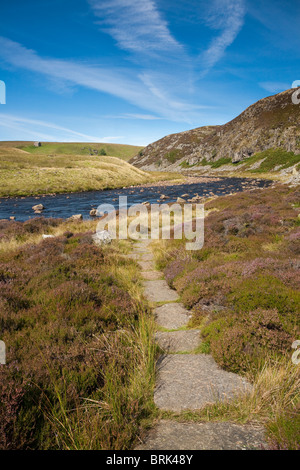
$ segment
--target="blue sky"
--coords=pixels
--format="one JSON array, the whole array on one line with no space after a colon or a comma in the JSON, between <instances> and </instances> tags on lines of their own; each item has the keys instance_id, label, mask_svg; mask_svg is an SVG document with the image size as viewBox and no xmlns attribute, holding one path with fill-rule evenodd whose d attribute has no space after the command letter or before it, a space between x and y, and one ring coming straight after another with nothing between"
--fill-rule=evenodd
<instances>
[{"instance_id":1,"label":"blue sky","mask_svg":"<svg viewBox=\"0 0 300 470\"><path fill-rule=\"evenodd\" d=\"M291 88L293 81L300 79L300 0L135 0L12 0L1 4L0 29L0 79L6 83L6 104L0 104L0 140L19 140L109 142L145 145L168 134L206 125L222 124L234 118L249 105L261 98Z\"/></svg>"}]
</instances>

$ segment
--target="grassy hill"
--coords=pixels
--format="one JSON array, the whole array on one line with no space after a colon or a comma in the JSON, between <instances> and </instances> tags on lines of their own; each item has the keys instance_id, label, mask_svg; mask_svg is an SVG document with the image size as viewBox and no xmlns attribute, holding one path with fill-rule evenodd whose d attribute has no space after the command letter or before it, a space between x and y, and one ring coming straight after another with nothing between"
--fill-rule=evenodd
<instances>
[{"instance_id":1,"label":"grassy hill","mask_svg":"<svg viewBox=\"0 0 300 470\"><path fill-rule=\"evenodd\" d=\"M143 147L128 145L105 143L70 143L48 142L43 142L41 147L35 147L33 142L23 141L7 142L0 142L0 148L3 147L7 148L11 147L23 150L32 154L53 155L105 155L119 158L128 161L142 149Z\"/></svg>"},{"instance_id":2,"label":"grassy hill","mask_svg":"<svg viewBox=\"0 0 300 470\"><path fill-rule=\"evenodd\" d=\"M134 167L124 160L128 157L123 153L123 159L114 156L74 154L70 151L75 152L81 144L47 144L51 148L59 150L60 154L45 152L46 145L39 148L30 148L32 152L27 151L20 141L13 144L20 144L18 149L11 144L2 142L0 146L0 197L17 196L24 196L44 194L110 189L134 185L138 185L157 181L179 179L180 175L173 173L156 172L151 174ZM113 147L115 153L120 153L123 146L129 152L128 146L109 144ZM70 153L65 152L69 149Z\"/></svg>"},{"instance_id":3,"label":"grassy hill","mask_svg":"<svg viewBox=\"0 0 300 470\"><path fill-rule=\"evenodd\" d=\"M66 154L56 155L47 155L39 153L32 154L16 148L7 148L0 146L0 197L13 196L23 196L41 194L58 193L106 189L141 184L151 181L150 175L132 166L125 161L115 157Z\"/></svg>"}]
</instances>

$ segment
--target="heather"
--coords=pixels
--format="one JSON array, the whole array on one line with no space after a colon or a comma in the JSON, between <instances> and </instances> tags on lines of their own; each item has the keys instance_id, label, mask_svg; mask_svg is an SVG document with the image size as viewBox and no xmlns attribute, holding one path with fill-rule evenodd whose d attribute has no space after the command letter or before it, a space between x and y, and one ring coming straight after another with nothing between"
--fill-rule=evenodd
<instances>
[{"instance_id":1,"label":"heather","mask_svg":"<svg viewBox=\"0 0 300 470\"><path fill-rule=\"evenodd\" d=\"M136 264L122 255L127 249L125 242L101 248L92 243L91 232L80 231L81 223L77 224L77 232L66 231L68 224L60 221L42 219L22 224L13 221L10 226L3 222L1 227L3 236L9 238L15 230L15 237L25 237L25 242L9 250L3 250L0 255L0 300L1 316L0 323L1 339L5 341L7 348L7 364L0 369L0 449L129 449L141 430L141 422L149 416L151 408L155 348L152 343L152 328L147 305L143 302ZM27 240L28 233L39 233L50 227L63 232L59 236L34 243Z\"/></svg>"},{"instance_id":2,"label":"heather","mask_svg":"<svg viewBox=\"0 0 300 470\"><path fill-rule=\"evenodd\" d=\"M278 185L267 189L248 191L233 196L221 197L210 201L205 206L208 215L205 220L205 241L202 250L191 252L185 251L185 241L171 241L157 248L157 261L159 268L163 269L168 283L178 291L185 306L191 310L192 316L190 327L200 327L203 341L201 351L210 352L219 365L226 370L245 375L255 383L268 363L276 377L277 364L291 364L292 342L300 338L300 265L299 188L290 188ZM299 388L285 409L268 413L269 431L275 448L296 447L295 442L288 437L295 429L288 417L298 415L299 409ZM299 366L292 364L294 377L299 381ZM284 384L279 381L277 391Z\"/></svg>"}]
</instances>

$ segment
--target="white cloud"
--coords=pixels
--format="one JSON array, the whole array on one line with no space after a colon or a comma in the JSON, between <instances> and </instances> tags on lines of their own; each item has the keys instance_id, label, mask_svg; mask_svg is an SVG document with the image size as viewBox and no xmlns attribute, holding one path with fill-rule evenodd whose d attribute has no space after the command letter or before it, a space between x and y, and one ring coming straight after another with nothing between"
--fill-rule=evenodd
<instances>
[{"instance_id":1,"label":"white cloud","mask_svg":"<svg viewBox=\"0 0 300 470\"><path fill-rule=\"evenodd\" d=\"M218 36L213 39L207 50L203 53L201 58L203 67L206 74L222 57L223 57L227 48L234 42L244 23L244 19L246 11L244 0L214 0L211 5L208 15L206 17L206 24L213 29L220 30L221 32Z\"/></svg>"},{"instance_id":2,"label":"white cloud","mask_svg":"<svg viewBox=\"0 0 300 470\"><path fill-rule=\"evenodd\" d=\"M153 112L161 117L176 121L189 122L196 117L194 112L201 107L183 101L179 101L171 97L169 77L165 76L164 78L169 87L168 93L157 87L150 76L150 73L137 74L136 70L120 69L110 69L95 67L81 63L64 60L59 60L48 58L42 58L34 51L26 48L20 44L0 36L0 57L6 62L16 67L26 69L46 76L51 79L59 79L64 80L68 83L83 86L101 92L105 92L123 99L143 109Z\"/></svg>"},{"instance_id":3,"label":"white cloud","mask_svg":"<svg viewBox=\"0 0 300 470\"><path fill-rule=\"evenodd\" d=\"M147 120L162 120L163 118L149 114L128 113L127 113L125 113L121 115L106 115L105 118L118 119L128 119Z\"/></svg>"},{"instance_id":4,"label":"white cloud","mask_svg":"<svg viewBox=\"0 0 300 470\"><path fill-rule=\"evenodd\" d=\"M169 30L167 22L163 19L153 0L88 0L91 6L95 15L100 19L99 24L116 40L119 47L128 51L145 55L149 54L151 55L164 52L170 53L171 52L176 53L183 52L183 46L174 38Z\"/></svg>"},{"instance_id":5,"label":"white cloud","mask_svg":"<svg viewBox=\"0 0 300 470\"><path fill-rule=\"evenodd\" d=\"M292 86L292 84L291 83L283 82L276 82L266 81L268 82L263 82L259 83L259 86L271 93L275 93L279 92L284 91L291 88Z\"/></svg>"},{"instance_id":6,"label":"white cloud","mask_svg":"<svg viewBox=\"0 0 300 470\"><path fill-rule=\"evenodd\" d=\"M0 116L0 125L15 130L22 131L24 135L32 136L37 139L38 138L44 140L57 140L54 136L41 132L41 129L50 129L59 132L64 141L71 141L80 138L88 142L102 142L122 139L122 136L104 136L106 137L93 136L82 133L45 121L25 118L21 116L10 115L1 113ZM35 126L35 130L33 131L33 126ZM24 126L29 125L30 128Z\"/></svg>"}]
</instances>

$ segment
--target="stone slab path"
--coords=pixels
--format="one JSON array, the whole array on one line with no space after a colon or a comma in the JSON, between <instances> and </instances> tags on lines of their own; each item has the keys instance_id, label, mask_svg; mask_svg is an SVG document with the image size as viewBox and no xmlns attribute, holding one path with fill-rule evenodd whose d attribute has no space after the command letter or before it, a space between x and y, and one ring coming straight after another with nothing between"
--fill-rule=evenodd
<instances>
[{"instance_id":1,"label":"stone slab path","mask_svg":"<svg viewBox=\"0 0 300 470\"><path fill-rule=\"evenodd\" d=\"M178 352L191 352L195 350L199 346L199 342L200 330L178 330L180 331L166 332L156 332L155 338L158 344L163 351L167 353Z\"/></svg>"},{"instance_id":2,"label":"stone slab path","mask_svg":"<svg viewBox=\"0 0 300 470\"><path fill-rule=\"evenodd\" d=\"M196 411L210 404L230 400L242 394L249 393L252 387L245 379L236 374L230 373L221 369L210 355L200 354L194 354L201 342L200 331L187 328L191 315L179 301L179 295L171 289L163 278L163 273L156 271L153 259L153 254L147 245L151 242L143 239L134 244L133 250L129 257L136 260L142 270L141 275L144 280L144 295L152 305L158 330L155 338L163 352L157 362L157 381L154 393L154 401L157 407L163 411L167 411L179 413L185 410ZM250 449L266 448L263 428L246 425L237 425L229 422L183 423L171 419L161 421L149 432L144 441L135 450L200 450L209 449L213 450Z\"/></svg>"},{"instance_id":3,"label":"stone slab path","mask_svg":"<svg viewBox=\"0 0 300 470\"><path fill-rule=\"evenodd\" d=\"M231 423L224 422L208 423L181 423L168 420L162 420L149 433L145 442L136 447L136 450L243 450L260 449L265 448L264 437L264 431L260 428L247 425L238 425Z\"/></svg>"},{"instance_id":4,"label":"stone slab path","mask_svg":"<svg viewBox=\"0 0 300 470\"><path fill-rule=\"evenodd\" d=\"M172 303L166 304L161 306L154 309L154 314L156 319L156 323L161 327L170 330L175 330L186 326L191 316L188 311L184 308L182 304L178 303Z\"/></svg>"},{"instance_id":5,"label":"stone slab path","mask_svg":"<svg viewBox=\"0 0 300 470\"><path fill-rule=\"evenodd\" d=\"M158 365L158 380L156 389L154 395L155 404L162 410L168 410L176 412L184 410L195 410L200 409L207 405L220 401L225 401L250 389L250 385L238 375L224 371L219 367L211 356L202 354L192 355L173 355L161 356Z\"/></svg>"},{"instance_id":6,"label":"stone slab path","mask_svg":"<svg viewBox=\"0 0 300 470\"><path fill-rule=\"evenodd\" d=\"M166 281L164 280L153 280L151 281L145 281L144 284L145 291L145 295L148 300L152 302L162 302L175 301L179 299L178 294L174 290L170 289Z\"/></svg>"}]
</instances>

